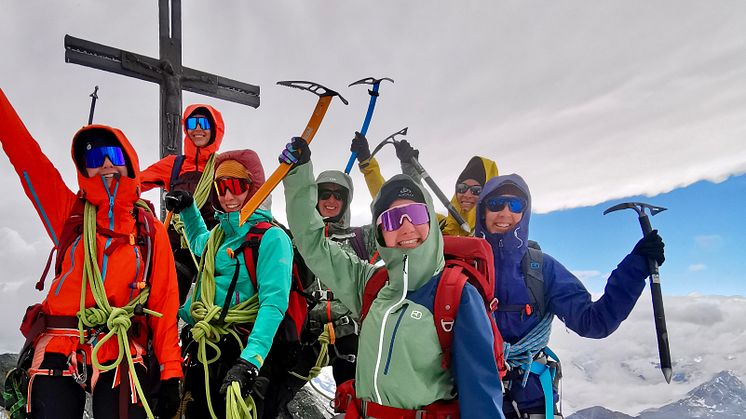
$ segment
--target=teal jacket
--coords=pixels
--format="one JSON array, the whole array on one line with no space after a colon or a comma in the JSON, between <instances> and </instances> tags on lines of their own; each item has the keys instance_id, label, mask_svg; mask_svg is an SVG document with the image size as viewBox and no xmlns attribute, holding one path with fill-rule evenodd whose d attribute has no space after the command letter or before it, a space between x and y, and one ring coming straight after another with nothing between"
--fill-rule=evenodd
<instances>
[{"instance_id":1,"label":"teal jacket","mask_svg":"<svg viewBox=\"0 0 746 419\"><path fill-rule=\"evenodd\" d=\"M484 304L473 287L465 286L457 322L454 326L453 369L445 370L441 367L442 353L432 314L432 295L444 265L443 242L430 196L423 190L430 213L430 234L419 247L406 250L378 246L378 250L386 265L389 281L380 291L371 306L360 332L355 387L357 398L397 408L419 409L439 400L451 400L458 394L462 418L502 418L502 390L493 351L493 338ZM374 273L375 267L344 250L339 244L325 237L325 224L316 210L317 190L311 162L292 169L284 180L287 215L296 246L311 270L324 280L343 304L356 314L360 312L365 283ZM389 181L396 181L408 177L398 174Z\"/></svg>"},{"instance_id":2,"label":"teal jacket","mask_svg":"<svg viewBox=\"0 0 746 419\"><path fill-rule=\"evenodd\" d=\"M272 227L265 232L259 245L259 257L256 268L259 299L260 306L246 346L240 356L260 368L270 349L275 334L287 310L291 280L293 253L291 242L286 233L280 227ZM235 268L236 259L229 258L227 248L236 249L245 239L250 229L257 223L272 220L271 211L258 209L243 226L239 226L239 212L224 213L217 210L215 218L225 233L225 238L218 250L215 263L215 278L216 288L214 304L222 306L224 302ZM185 231L192 252L197 255L202 255L210 233L207 229L197 207L194 204L181 212L181 219L184 223ZM232 300L232 306L248 299L257 294L245 266L244 257L237 257L240 266L239 275ZM191 298L179 310L179 317L189 324L195 323L190 316ZM193 298L199 298L199 281L194 289L197 294Z\"/></svg>"}]
</instances>

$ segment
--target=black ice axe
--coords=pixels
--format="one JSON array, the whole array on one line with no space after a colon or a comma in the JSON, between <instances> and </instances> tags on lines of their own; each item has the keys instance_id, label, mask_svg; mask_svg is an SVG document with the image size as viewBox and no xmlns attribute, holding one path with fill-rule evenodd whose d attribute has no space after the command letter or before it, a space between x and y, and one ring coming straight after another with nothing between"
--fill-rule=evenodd
<instances>
[{"instance_id":1,"label":"black ice axe","mask_svg":"<svg viewBox=\"0 0 746 419\"><path fill-rule=\"evenodd\" d=\"M88 125L91 125L93 122L93 117L94 115L96 102L98 98L97 93L97 92L99 88L100 87L96 86L93 92L88 96L91 97L91 103L89 112Z\"/></svg>"},{"instance_id":2,"label":"black ice axe","mask_svg":"<svg viewBox=\"0 0 746 419\"><path fill-rule=\"evenodd\" d=\"M658 264L654 259L648 259L651 282L650 283L655 323L660 363L662 372L668 384L670 383L672 375L672 368L670 350L662 296ZM636 211L644 236L651 232L652 229L649 218L645 211L646 207L650 211L650 215L653 216L667 209L649 204L637 202L628 202L616 205L609 208L604 211L604 215L618 210L627 209L632 209Z\"/></svg>"},{"instance_id":3,"label":"black ice axe","mask_svg":"<svg viewBox=\"0 0 746 419\"><path fill-rule=\"evenodd\" d=\"M469 225L458 212L429 174L419 162L416 157L412 157L411 162L415 169L425 181L433 192L454 218L463 230L470 233L471 229ZM408 126L391 135L378 144L371 154L372 158L385 144L396 144L398 141L395 136L402 135L407 135Z\"/></svg>"}]
</instances>

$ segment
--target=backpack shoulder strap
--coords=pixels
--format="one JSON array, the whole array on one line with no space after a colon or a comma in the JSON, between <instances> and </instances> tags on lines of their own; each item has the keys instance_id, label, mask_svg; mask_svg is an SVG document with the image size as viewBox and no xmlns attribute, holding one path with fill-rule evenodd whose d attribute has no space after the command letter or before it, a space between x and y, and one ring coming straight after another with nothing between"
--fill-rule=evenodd
<instances>
[{"instance_id":1,"label":"backpack shoulder strap","mask_svg":"<svg viewBox=\"0 0 746 419\"><path fill-rule=\"evenodd\" d=\"M441 365L443 369L448 369L451 364L451 350L453 338L453 328L455 323L461 300L463 289L468 279L461 266L455 265L453 266L447 266L442 273L436 290L433 309L433 314L435 325L442 351L442 358Z\"/></svg>"},{"instance_id":2,"label":"backpack shoulder strap","mask_svg":"<svg viewBox=\"0 0 746 419\"><path fill-rule=\"evenodd\" d=\"M545 312L545 299L543 269L543 254L537 242L529 241L527 251L524 255L521 262L522 271L524 275L527 287L534 306L539 313L539 317L543 316Z\"/></svg>"},{"instance_id":3,"label":"backpack shoulder strap","mask_svg":"<svg viewBox=\"0 0 746 419\"><path fill-rule=\"evenodd\" d=\"M181 154L177 155L174 161L169 181L169 191L173 191L174 183L178 178L185 159L185 155Z\"/></svg>"},{"instance_id":4,"label":"backpack shoulder strap","mask_svg":"<svg viewBox=\"0 0 746 419\"><path fill-rule=\"evenodd\" d=\"M361 325L368 312L372 304L379 292L385 285L388 280L388 274L386 268L380 266L368 280L365 285L362 297L360 315Z\"/></svg>"},{"instance_id":5,"label":"backpack shoulder strap","mask_svg":"<svg viewBox=\"0 0 746 419\"><path fill-rule=\"evenodd\" d=\"M362 260L368 260L369 256L366 248L364 235L364 231L362 227L353 227L352 231L354 235L351 240L350 243L357 256Z\"/></svg>"},{"instance_id":6,"label":"backpack shoulder strap","mask_svg":"<svg viewBox=\"0 0 746 419\"><path fill-rule=\"evenodd\" d=\"M259 248L260 242L264 234L269 229L274 226L271 222L259 222L252 227L247 234L245 242L237 249L234 250L235 254L243 252L245 262L247 270L248 270L250 279L256 291L258 291L258 286L256 274L256 266L259 256ZM249 251L244 251L247 247Z\"/></svg>"}]
</instances>

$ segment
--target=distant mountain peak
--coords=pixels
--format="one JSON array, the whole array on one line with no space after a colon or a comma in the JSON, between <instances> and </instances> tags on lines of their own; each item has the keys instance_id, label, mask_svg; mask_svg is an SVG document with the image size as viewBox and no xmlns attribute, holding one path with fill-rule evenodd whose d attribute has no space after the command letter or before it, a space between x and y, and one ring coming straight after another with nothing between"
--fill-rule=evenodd
<instances>
[{"instance_id":1,"label":"distant mountain peak","mask_svg":"<svg viewBox=\"0 0 746 419\"><path fill-rule=\"evenodd\" d=\"M569 416L568 419L686 419L690 418L705 419L733 419L746 418L746 385L731 371L722 371L708 381L688 392L686 397L680 400L658 408L645 410L635 417L596 406L581 410Z\"/></svg>"}]
</instances>

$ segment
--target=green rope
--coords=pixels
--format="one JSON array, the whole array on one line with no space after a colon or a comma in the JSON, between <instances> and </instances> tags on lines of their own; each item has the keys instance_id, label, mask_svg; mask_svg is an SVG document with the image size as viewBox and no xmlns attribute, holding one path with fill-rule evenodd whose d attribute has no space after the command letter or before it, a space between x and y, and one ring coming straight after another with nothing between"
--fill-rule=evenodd
<instances>
[{"instance_id":1,"label":"green rope","mask_svg":"<svg viewBox=\"0 0 746 419\"><path fill-rule=\"evenodd\" d=\"M206 397L209 410L213 419L217 419L212 407L210 390L208 365L218 360L221 356L221 352L217 344L224 335L232 335L238 343L239 347L243 350L243 345L238 334L233 328L234 324L254 323L259 309L258 293L249 299L229 308L223 322L218 322L222 312L222 306L214 304L216 287L215 282L215 261L218 249L223 241L225 234L221 227L217 225L211 232L207 242L205 252L201 262L198 285L200 293L198 298L196 291L192 296L192 301L190 313L195 323L191 330L194 341L198 343L197 359L203 366ZM207 349L209 345L215 352L215 356L207 359ZM231 408L238 406L245 407L245 404L237 403L235 398L231 403ZM253 406L253 399L249 404ZM238 393L240 399L240 389Z\"/></svg>"},{"instance_id":2,"label":"green rope","mask_svg":"<svg viewBox=\"0 0 746 419\"><path fill-rule=\"evenodd\" d=\"M154 418L135 371L127 333L131 325L131 318L134 314L135 305L146 303L149 292L148 285L131 301L124 307L113 307L109 304L100 269L98 265L96 235L96 207L90 203L86 201L84 212L83 222L84 266L81 291L80 310L77 314L81 345L85 340L85 328L95 328L105 324L108 330L107 334L94 345L92 352L92 363L95 368L101 371L109 371L118 367L126 353L128 364L137 393L149 418ZM101 364L98 360L98 351L110 338L117 337L119 351L117 358L108 365ZM86 283L90 283L90 287L96 306L85 308ZM158 317L163 317L160 313L147 309L142 309L145 313Z\"/></svg>"},{"instance_id":3,"label":"green rope","mask_svg":"<svg viewBox=\"0 0 746 419\"><path fill-rule=\"evenodd\" d=\"M197 207L201 209L205 204L209 198L213 182L214 172L214 161L216 153L210 155L201 176L197 184L193 193L194 201ZM171 223L176 231L181 237L181 247L189 250L196 267L199 268L199 265L194 254L191 251L184 229L184 223L180 218L179 214L174 214Z\"/></svg>"},{"instance_id":4,"label":"green rope","mask_svg":"<svg viewBox=\"0 0 746 419\"><path fill-rule=\"evenodd\" d=\"M324 331L319 335L318 340L320 343L320 350L315 365L310 370L308 376L305 377L290 370L289 374L304 381L309 382L320 375L322 368L327 367L329 362L328 347L331 341L331 335L333 332L333 328L329 322L324 327Z\"/></svg>"},{"instance_id":5,"label":"green rope","mask_svg":"<svg viewBox=\"0 0 746 419\"><path fill-rule=\"evenodd\" d=\"M226 419L257 419L256 407L253 398L249 395L245 400L241 394L241 389L239 383L234 381L227 389L226 398Z\"/></svg>"}]
</instances>

